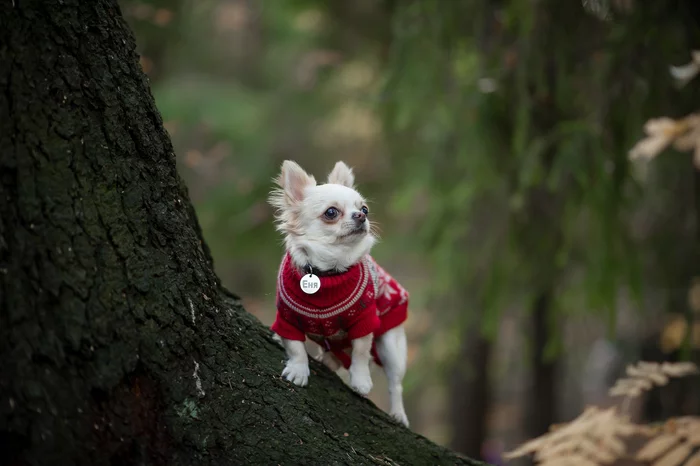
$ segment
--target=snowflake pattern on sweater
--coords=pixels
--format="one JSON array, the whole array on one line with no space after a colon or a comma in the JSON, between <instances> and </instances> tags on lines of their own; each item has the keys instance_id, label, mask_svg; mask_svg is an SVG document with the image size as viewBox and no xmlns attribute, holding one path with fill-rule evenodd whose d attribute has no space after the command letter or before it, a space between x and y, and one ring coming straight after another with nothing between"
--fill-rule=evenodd
<instances>
[{"instance_id":1,"label":"snowflake pattern on sweater","mask_svg":"<svg viewBox=\"0 0 700 466\"><path fill-rule=\"evenodd\" d=\"M321 284L319 291L310 295L301 291L300 282L303 275L293 264L290 256L286 253L279 270L277 288L277 315L271 329L283 338L304 341L307 336L328 351L332 351L346 368L350 366L351 340L373 333L375 338L403 323L407 317L409 293L368 255L344 273L320 276ZM372 353L377 363L381 364L373 344Z\"/></svg>"}]
</instances>

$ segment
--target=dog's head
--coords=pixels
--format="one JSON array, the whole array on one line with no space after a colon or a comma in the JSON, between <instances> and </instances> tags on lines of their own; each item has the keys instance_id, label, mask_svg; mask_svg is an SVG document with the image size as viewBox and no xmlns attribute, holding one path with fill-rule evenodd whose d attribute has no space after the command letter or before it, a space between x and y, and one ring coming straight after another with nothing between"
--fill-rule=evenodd
<instances>
[{"instance_id":1,"label":"dog's head","mask_svg":"<svg viewBox=\"0 0 700 466\"><path fill-rule=\"evenodd\" d=\"M277 229L284 234L286 247L297 267L302 268L308 264L323 271L330 270L344 271L368 254L376 239L372 232L365 199L353 188L354 177L352 170L343 162L338 162L328 176L327 183L317 185L314 177L308 174L294 161L286 161L282 164L281 173L275 181L279 187L271 192L269 202L276 210Z\"/></svg>"}]
</instances>

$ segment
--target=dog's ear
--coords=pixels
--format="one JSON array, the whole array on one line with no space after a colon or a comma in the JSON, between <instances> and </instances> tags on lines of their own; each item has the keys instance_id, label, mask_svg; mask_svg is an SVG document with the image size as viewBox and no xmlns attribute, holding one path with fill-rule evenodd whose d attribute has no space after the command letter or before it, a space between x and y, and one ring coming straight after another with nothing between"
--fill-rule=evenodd
<instances>
[{"instance_id":1,"label":"dog's ear","mask_svg":"<svg viewBox=\"0 0 700 466\"><path fill-rule=\"evenodd\" d=\"M352 169L347 166L344 162L340 161L336 163L333 169L328 176L328 183L339 184L353 189L354 183L354 175Z\"/></svg>"},{"instance_id":2,"label":"dog's ear","mask_svg":"<svg viewBox=\"0 0 700 466\"><path fill-rule=\"evenodd\" d=\"M305 189L316 185L314 177L308 174L296 163L287 159L282 165L280 174L275 181L281 189L271 195L271 204L276 207L283 208L291 206L300 203L304 198L304 193Z\"/></svg>"}]
</instances>

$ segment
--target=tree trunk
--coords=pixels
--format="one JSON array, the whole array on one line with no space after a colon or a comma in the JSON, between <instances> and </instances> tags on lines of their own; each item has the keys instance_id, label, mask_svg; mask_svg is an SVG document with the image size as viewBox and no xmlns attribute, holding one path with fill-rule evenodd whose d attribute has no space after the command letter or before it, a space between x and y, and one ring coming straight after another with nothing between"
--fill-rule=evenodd
<instances>
[{"instance_id":1,"label":"tree trunk","mask_svg":"<svg viewBox=\"0 0 700 466\"><path fill-rule=\"evenodd\" d=\"M550 328L551 292L543 292L538 295L533 303L532 316L533 333L532 342L533 346L531 364L532 364L533 384L531 389L525 428L526 435L529 439L537 437L547 432L556 419L556 360L546 360L545 355L545 349L551 335Z\"/></svg>"},{"instance_id":2,"label":"tree trunk","mask_svg":"<svg viewBox=\"0 0 700 466\"><path fill-rule=\"evenodd\" d=\"M482 448L488 433L488 413L491 407L492 398L490 390L489 369L491 362L492 342L484 337L479 326L473 325L473 329L464 337L460 351L459 361L452 370L450 381L450 411L452 431L452 439L450 447L471 457L482 458Z\"/></svg>"},{"instance_id":3,"label":"tree trunk","mask_svg":"<svg viewBox=\"0 0 700 466\"><path fill-rule=\"evenodd\" d=\"M244 311L237 297L221 289L186 191L176 171L173 151L136 56L134 42L114 0L4 0L0 5L0 263L0 449L7 464L381 464L475 464L395 424L369 402L351 393L336 376L315 364L309 388L299 389L280 379L284 355L267 329Z\"/></svg>"}]
</instances>

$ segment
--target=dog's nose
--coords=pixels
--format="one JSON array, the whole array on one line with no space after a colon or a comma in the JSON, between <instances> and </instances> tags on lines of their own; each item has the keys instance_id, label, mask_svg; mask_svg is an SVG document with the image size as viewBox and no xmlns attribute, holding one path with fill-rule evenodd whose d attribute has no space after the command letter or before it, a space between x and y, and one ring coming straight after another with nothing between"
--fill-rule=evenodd
<instances>
[{"instance_id":1,"label":"dog's nose","mask_svg":"<svg viewBox=\"0 0 700 466\"><path fill-rule=\"evenodd\" d=\"M352 217L356 222L360 224L365 222L366 220L366 214L362 212L354 212L352 215Z\"/></svg>"}]
</instances>

